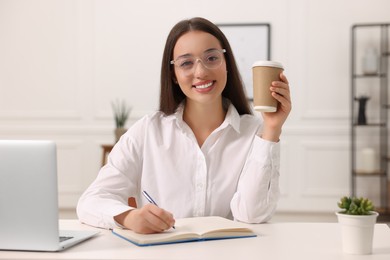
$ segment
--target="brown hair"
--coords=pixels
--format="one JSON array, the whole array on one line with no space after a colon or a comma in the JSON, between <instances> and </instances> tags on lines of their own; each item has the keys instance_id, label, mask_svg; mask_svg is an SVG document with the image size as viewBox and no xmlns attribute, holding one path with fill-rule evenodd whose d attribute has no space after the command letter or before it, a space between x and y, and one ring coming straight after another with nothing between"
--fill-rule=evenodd
<instances>
[{"instance_id":1,"label":"brown hair","mask_svg":"<svg viewBox=\"0 0 390 260\"><path fill-rule=\"evenodd\" d=\"M213 23L203 18L197 17L187 20L182 20L173 27L168 36L166 42L162 60L161 74L160 111L164 112L167 115L173 114L179 105L186 97L178 85L175 81L174 69L170 62L173 58L173 51L177 41L182 35L190 31L202 31L210 34L217 38L221 44L222 48L226 49L225 57L226 61L227 77L227 82L224 91L222 92L222 96L230 100L237 110L240 115L245 114L252 114L252 113L245 95L244 88L230 45L227 39L220 29Z\"/></svg>"}]
</instances>

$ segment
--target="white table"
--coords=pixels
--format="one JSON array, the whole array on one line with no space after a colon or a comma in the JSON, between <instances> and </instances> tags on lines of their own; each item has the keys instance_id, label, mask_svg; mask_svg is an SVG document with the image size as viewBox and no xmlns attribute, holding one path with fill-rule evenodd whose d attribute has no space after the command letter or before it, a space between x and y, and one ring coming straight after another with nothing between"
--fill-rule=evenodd
<instances>
[{"instance_id":1,"label":"white table","mask_svg":"<svg viewBox=\"0 0 390 260\"><path fill-rule=\"evenodd\" d=\"M0 251L0 259L239 259L251 259L274 260L283 259L318 260L357 259L377 259L390 260L390 228L385 224L375 224L373 255L348 255L342 253L341 234L339 223L273 223L268 224L250 225L252 229L256 231L259 236L255 238L250 238L200 242L144 247L138 247L122 239L115 236L108 230L102 230L98 236L59 253ZM86 225L81 224L76 220L60 220L61 229L95 229Z\"/></svg>"}]
</instances>

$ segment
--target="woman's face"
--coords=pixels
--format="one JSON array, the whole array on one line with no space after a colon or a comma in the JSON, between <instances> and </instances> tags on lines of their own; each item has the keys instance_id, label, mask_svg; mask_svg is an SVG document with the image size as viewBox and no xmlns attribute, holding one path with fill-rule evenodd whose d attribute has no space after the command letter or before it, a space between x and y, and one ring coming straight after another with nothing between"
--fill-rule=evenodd
<instances>
[{"instance_id":1,"label":"woman's face","mask_svg":"<svg viewBox=\"0 0 390 260\"><path fill-rule=\"evenodd\" d=\"M223 91L227 81L226 63L222 47L216 37L208 33L200 31L190 31L181 36L176 43L173 52L173 60L175 61L174 70L177 81L182 91L187 96L187 102L194 102L202 104L209 104L221 100Z\"/></svg>"}]
</instances>

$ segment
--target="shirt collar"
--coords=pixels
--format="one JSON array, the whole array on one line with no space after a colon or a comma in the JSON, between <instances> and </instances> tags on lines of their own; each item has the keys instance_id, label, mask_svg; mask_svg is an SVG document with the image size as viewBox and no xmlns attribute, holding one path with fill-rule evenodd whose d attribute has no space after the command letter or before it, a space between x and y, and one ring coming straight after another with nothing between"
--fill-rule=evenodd
<instances>
[{"instance_id":1,"label":"shirt collar","mask_svg":"<svg viewBox=\"0 0 390 260\"><path fill-rule=\"evenodd\" d=\"M223 124L227 123L228 124L232 126L234 130L238 133L240 133L240 116L238 112L234 106L228 99L228 110Z\"/></svg>"},{"instance_id":2,"label":"shirt collar","mask_svg":"<svg viewBox=\"0 0 390 260\"><path fill-rule=\"evenodd\" d=\"M181 102L183 103L180 103L176 110L175 114L174 112L174 117L176 118L177 126L178 124L179 128L183 129L183 123L184 125L183 117L184 109L184 105L185 101Z\"/></svg>"},{"instance_id":3,"label":"shirt collar","mask_svg":"<svg viewBox=\"0 0 390 260\"><path fill-rule=\"evenodd\" d=\"M224 121L219 128L224 128L228 126L229 125L231 125L234 130L239 133L240 133L240 116L238 112L234 106L228 99L224 99L223 101L224 107L228 108ZM174 112L174 117L176 118L177 126L178 124L179 128L183 129L184 125L186 125L183 119L184 105L185 101L183 101L177 108L175 114Z\"/></svg>"}]
</instances>

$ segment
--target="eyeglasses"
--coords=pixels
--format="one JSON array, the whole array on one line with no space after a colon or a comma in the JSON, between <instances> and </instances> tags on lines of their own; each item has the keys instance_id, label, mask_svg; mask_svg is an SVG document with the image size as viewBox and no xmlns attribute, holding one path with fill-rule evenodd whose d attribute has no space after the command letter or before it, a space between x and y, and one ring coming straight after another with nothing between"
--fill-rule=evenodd
<instances>
[{"instance_id":1,"label":"eyeglasses","mask_svg":"<svg viewBox=\"0 0 390 260\"><path fill-rule=\"evenodd\" d=\"M223 59L223 54L227 51L224 49L213 49L207 51L200 57L196 57L189 55L180 56L180 57L175 60L170 61L170 64L172 64L176 66L176 68L183 72L186 76L192 74L196 66L195 65L197 61L200 61L205 68L208 69L215 69L219 67L222 63Z\"/></svg>"}]
</instances>

